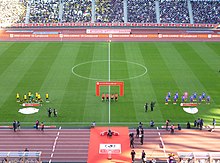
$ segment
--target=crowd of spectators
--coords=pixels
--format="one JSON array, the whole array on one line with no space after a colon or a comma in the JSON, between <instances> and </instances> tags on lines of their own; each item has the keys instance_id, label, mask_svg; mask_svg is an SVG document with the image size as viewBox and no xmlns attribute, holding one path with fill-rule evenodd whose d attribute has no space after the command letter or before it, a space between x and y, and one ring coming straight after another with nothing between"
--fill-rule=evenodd
<instances>
[{"instance_id":1,"label":"crowd of spectators","mask_svg":"<svg viewBox=\"0 0 220 163\"><path fill-rule=\"evenodd\" d=\"M121 0L113 0L110 2L111 10L110 21L108 22L114 22L112 23L117 22L124 22L124 12L123 1Z\"/></svg>"},{"instance_id":2,"label":"crowd of spectators","mask_svg":"<svg viewBox=\"0 0 220 163\"><path fill-rule=\"evenodd\" d=\"M107 1L100 0L96 0L96 22L124 22L124 18L123 13L124 13L123 6L123 1L121 0L105 0Z\"/></svg>"},{"instance_id":3,"label":"crowd of spectators","mask_svg":"<svg viewBox=\"0 0 220 163\"><path fill-rule=\"evenodd\" d=\"M63 9L62 22L91 22L91 16L92 4L91 0L64 0L63 5Z\"/></svg>"},{"instance_id":4,"label":"crowd of spectators","mask_svg":"<svg viewBox=\"0 0 220 163\"><path fill-rule=\"evenodd\" d=\"M92 22L92 0L2 0L0 3L0 23L24 23L26 18L29 20L29 23L37 23L80 22ZM124 15L127 15L127 21L137 23L157 23L157 12L159 9L159 13L160 23L190 23L189 8L187 0L180 0L176 1L172 0L127 0L127 14L124 14L124 0L95 0L95 9L94 22L124 22ZM203 0L191 0L192 12L194 23L210 23L215 24L220 22L219 12L220 10L220 2L216 0L209 1ZM30 10L30 14L26 16L26 12ZM159 8L156 8L156 3L159 3Z\"/></svg>"},{"instance_id":5,"label":"crowd of spectators","mask_svg":"<svg viewBox=\"0 0 220 163\"><path fill-rule=\"evenodd\" d=\"M24 0L0 0L0 23L11 23L22 22L24 20L26 11L25 4L26 6L26 1Z\"/></svg>"},{"instance_id":6,"label":"crowd of spectators","mask_svg":"<svg viewBox=\"0 0 220 163\"><path fill-rule=\"evenodd\" d=\"M163 23L189 23L190 21L188 7L187 5L187 1L165 1L161 0L160 3L160 22Z\"/></svg>"},{"instance_id":7,"label":"crowd of spectators","mask_svg":"<svg viewBox=\"0 0 220 163\"><path fill-rule=\"evenodd\" d=\"M156 23L156 14L155 1L153 0L128 0L128 22L143 23Z\"/></svg>"},{"instance_id":8,"label":"crowd of spectators","mask_svg":"<svg viewBox=\"0 0 220 163\"><path fill-rule=\"evenodd\" d=\"M99 22L109 22L110 16L111 11L110 13L111 8L110 1L97 0L96 3L96 14L95 18L96 16L96 21Z\"/></svg>"},{"instance_id":9,"label":"crowd of spectators","mask_svg":"<svg viewBox=\"0 0 220 163\"><path fill-rule=\"evenodd\" d=\"M59 21L59 0L32 0L31 4L30 5L30 12L29 23L58 23Z\"/></svg>"},{"instance_id":10,"label":"crowd of spectators","mask_svg":"<svg viewBox=\"0 0 220 163\"><path fill-rule=\"evenodd\" d=\"M218 1L191 1L192 7L192 11L193 15L194 23L209 23L213 24L218 23L220 22L220 2Z\"/></svg>"}]
</instances>

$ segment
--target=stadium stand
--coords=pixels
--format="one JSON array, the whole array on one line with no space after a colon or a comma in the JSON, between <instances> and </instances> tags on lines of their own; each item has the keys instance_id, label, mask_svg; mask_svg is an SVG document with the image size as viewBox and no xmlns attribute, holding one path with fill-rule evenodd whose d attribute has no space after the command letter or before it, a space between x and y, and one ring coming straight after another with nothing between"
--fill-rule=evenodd
<instances>
[{"instance_id":1,"label":"stadium stand","mask_svg":"<svg viewBox=\"0 0 220 163\"><path fill-rule=\"evenodd\" d=\"M96 22L124 22L123 17L123 1L119 0L106 1L98 0L100 1L96 1L96 11L95 15L96 19Z\"/></svg>"},{"instance_id":2,"label":"stadium stand","mask_svg":"<svg viewBox=\"0 0 220 163\"><path fill-rule=\"evenodd\" d=\"M26 11L25 4L26 6L26 1L22 1L14 0L16 1L7 0L3 0L5 1L0 1L0 23L6 23L17 22L21 23L19 22L24 22L25 15ZM9 11L11 12L8 12Z\"/></svg>"},{"instance_id":3,"label":"stadium stand","mask_svg":"<svg viewBox=\"0 0 220 163\"><path fill-rule=\"evenodd\" d=\"M215 0L192 0L181 0L177 1L163 0L122 0L109 0L105 1L99 0L18 0L12 1L6 0L0 2L0 14L5 18L0 20L0 23L66 23L89 22L112 23L183 23L187 23L218 24L220 21L219 12L220 8L219 1ZM10 6L10 12L5 12L5 6ZM12 15L10 14L15 13Z\"/></svg>"},{"instance_id":4,"label":"stadium stand","mask_svg":"<svg viewBox=\"0 0 220 163\"><path fill-rule=\"evenodd\" d=\"M124 17L123 12L124 14L123 6L123 2L120 0L113 0L113 2L112 0L110 4L111 6L111 11L110 22L124 22Z\"/></svg>"},{"instance_id":5,"label":"stadium stand","mask_svg":"<svg viewBox=\"0 0 220 163\"><path fill-rule=\"evenodd\" d=\"M138 1L128 0L128 22L143 23L156 23L156 19L155 2L152 0L142 0Z\"/></svg>"},{"instance_id":6,"label":"stadium stand","mask_svg":"<svg viewBox=\"0 0 220 163\"><path fill-rule=\"evenodd\" d=\"M191 1L192 7L192 11L193 15L194 23L211 23L215 24L220 22L220 2L218 1Z\"/></svg>"},{"instance_id":7,"label":"stadium stand","mask_svg":"<svg viewBox=\"0 0 220 163\"><path fill-rule=\"evenodd\" d=\"M62 22L90 22L91 20L91 6L92 8L91 1L89 0L64 0L63 5L63 11L62 18Z\"/></svg>"},{"instance_id":8,"label":"stadium stand","mask_svg":"<svg viewBox=\"0 0 220 163\"><path fill-rule=\"evenodd\" d=\"M110 10L112 9L110 9L111 5L110 7L110 3L111 2L107 1L98 0L96 3L96 21L99 22L109 22L110 18L110 14L111 14Z\"/></svg>"},{"instance_id":9,"label":"stadium stand","mask_svg":"<svg viewBox=\"0 0 220 163\"><path fill-rule=\"evenodd\" d=\"M32 0L31 4L30 9L29 23L58 23L59 21L59 0Z\"/></svg>"},{"instance_id":10,"label":"stadium stand","mask_svg":"<svg viewBox=\"0 0 220 163\"><path fill-rule=\"evenodd\" d=\"M171 1L161 1L160 4L160 19L161 23L189 23L189 12L187 6L187 1L175 1L177 2Z\"/></svg>"}]
</instances>

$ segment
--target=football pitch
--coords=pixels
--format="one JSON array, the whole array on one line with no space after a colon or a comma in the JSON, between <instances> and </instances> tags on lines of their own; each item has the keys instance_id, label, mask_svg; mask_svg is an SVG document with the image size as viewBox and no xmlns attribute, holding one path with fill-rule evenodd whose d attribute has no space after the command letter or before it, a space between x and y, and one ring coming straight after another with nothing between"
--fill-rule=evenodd
<instances>
[{"instance_id":1,"label":"football pitch","mask_svg":"<svg viewBox=\"0 0 220 163\"><path fill-rule=\"evenodd\" d=\"M46 124L66 126L84 126L89 125L92 121L96 121L97 125L117 125L136 126L140 121L149 126L150 120L154 120L156 125L165 124L166 118L175 124L180 123L185 125L188 121L193 123L195 119L203 118L205 124L211 124L214 117L219 124L220 119L220 42L115 42L107 43L109 42L1 42L0 47L0 124L11 124L13 120L19 120L22 125L34 125L37 119ZM124 96L119 96L118 102L101 102L101 96L96 97L96 81L124 81ZM18 112L22 107L16 100L17 91L21 97L30 91L33 93L39 92L44 101L38 112L34 114L22 114ZM184 111L180 105L181 97L184 92L188 92L189 96L196 92L199 96L203 92L212 98L210 104L203 102L197 106L198 110L197 114L190 114ZM119 87L108 86L100 88L100 93L119 93ZM47 110L49 107L57 109L58 117L48 117ZM150 101L156 101L154 111L150 111L150 105L147 112L145 112L144 106L147 101L149 105ZM175 106L172 102L173 96L177 91L180 97ZM171 91L171 102L165 106L165 96ZM48 91L50 102L45 102L45 95Z\"/></svg>"}]
</instances>

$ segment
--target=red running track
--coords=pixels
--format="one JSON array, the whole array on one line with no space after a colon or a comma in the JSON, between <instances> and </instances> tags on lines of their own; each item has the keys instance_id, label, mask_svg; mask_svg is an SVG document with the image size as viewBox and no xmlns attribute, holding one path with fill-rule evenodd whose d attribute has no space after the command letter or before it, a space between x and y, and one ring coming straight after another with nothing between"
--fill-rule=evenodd
<instances>
[{"instance_id":1,"label":"red running track","mask_svg":"<svg viewBox=\"0 0 220 163\"><path fill-rule=\"evenodd\" d=\"M147 155L147 157L160 156L166 156L170 153L174 153L177 157L177 152L219 152L220 146L220 129L215 129L215 131L214 132L210 132L206 129L202 130L196 129L189 129L175 130L175 134L171 134L170 131L166 131L165 129L157 129L159 130L151 129L146 129L148 130L144 130L144 143L142 146L140 143L140 138L135 138L134 148L136 152L137 158L141 158L141 151L144 149ZM136 130L134 129L130 129L130 132L132 132L136 135Z\"/></svg>"},{"instance_id":2,"label":"red running track","mask_svg":"<svg viewBox=\"0 0 220 163\"><path fill-rule=\"evenodd\" d=\"M42 151L42 161L47 162L87 162L90 137L90 129L48 129L43 132L39 130L31 129L22 129L19 131L15 132L9 129L0 129L0 151L24 151L25 148L27 148L31 151ZM213 133L206 130L201 131L197 129L184 129L180 131L176 130L174 134L172 134L164 129L144 129L144 144L140 146L140 142L139 138L135 138L135 148L137 159L141 158L141 151L144 149L148 157L157 155L159 156L163 155L164 156L171 152L176 154L178 152L219 152L220 146L220 130L216 129ZM130 129L129 132L134 132L135 134L135 129ZM163 141L164 145L163 147L161 140Z\"/></svg>"},{"instance_id":3,"label":"red running track","mask_svg":"<svg viewBox=\"0 0 220 163\"><path fill-rule=\"evenodd\" d=\"M42 151L42 156L41 158L43 162L86 162L88 157L88 148L90 137L90 130L86 129L48 129L43 132L39 130L29 129L21 129L20 131L14 132L11 130L0 130L0 151L24 151L26 147L30 151Z\"/></svg>"}]
</instances>

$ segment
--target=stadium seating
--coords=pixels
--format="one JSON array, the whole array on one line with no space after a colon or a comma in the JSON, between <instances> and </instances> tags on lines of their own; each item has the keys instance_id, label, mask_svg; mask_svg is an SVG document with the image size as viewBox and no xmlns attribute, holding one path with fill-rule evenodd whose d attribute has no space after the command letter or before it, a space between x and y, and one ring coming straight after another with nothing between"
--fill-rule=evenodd
<instances>
[{"instance_id":1,"label":"stadium seating","mask_svg":"<svg viewBox=\"0 0 220 163\"><path fill-rule=\"evenodd\" d=\"M63 5L63 11L62 18L62 22L90 22L91 20L91 9L92 5L90 0L64 0Z\"/></svg>"},{"instance_id":2,"label":"stadium seating","mask_svg":"<svg viewBox=\"0 0 220 163\"><path fill-rule=\"evenodd\" d=\"M156 23L156 17L155 4L154 0L142 0L138 1L128 0L128 22L143 23Z\"/></svg>"},{"instance_id":3,"label":"stadium seating","mask_svg":"<svg viewBox=\"0 0 220 163\"><path fill-rule=\"evenodd\" d=\"M58 23L59 15L59 0L33 0L33 1L30 5L30 10L29 23Z\"/></svg>"},{"instance_id":4,"label":"stadium seating","mask_svg":"<svg viewBox=\"0 0 220 163\"><path fill-rule=\"evenodd\" d=\"M13 12L13 8L19 9L19 18L16 13L16 18L11 16L10 21L14 23L57 23L61 22L65 23L72 22L100 22L105 23L112 22L151 23L202 23L204 24L209 23L216 24L220 22L219 13L219 1L213 0L208 1L204 0L181 0L177 1L165 0L119 0L111 0L107 1L97 0L33 0L30 1L26 0L15 0L19 2L9 5L11 6L10 11ZM11 12L6 11L4 6L8 4L4 1L0 3L0 14L5 16L3 21L7 21L7 16ZM92 12L93 5L94 3L94 12Z\"/></svg>"},{"instance_id":5,"label":"stadium seating","mask_svg":"<svg viewBox=\"0 0 220 163\"><path fill-rule=\"evenodd\" d=\"M171 1L161 1L160 4L160 19L161 23L188 23L190 22L189 17L189 13L187 5L187 1L179 1L175 2Z\"/></svg>"},{"instance_id":6,"label":"stadium seating","mask_svg":"<svg viewBox=\"0 0 220 163\"><path fill-rule=\"evenodd\" d=\"M191 0L194 23L209 23L213 24L218 23L220 22L219 11L220 13L220 7L219 9L220 2L218 1L192 1Z\"/></svg>"}]
</instances>

